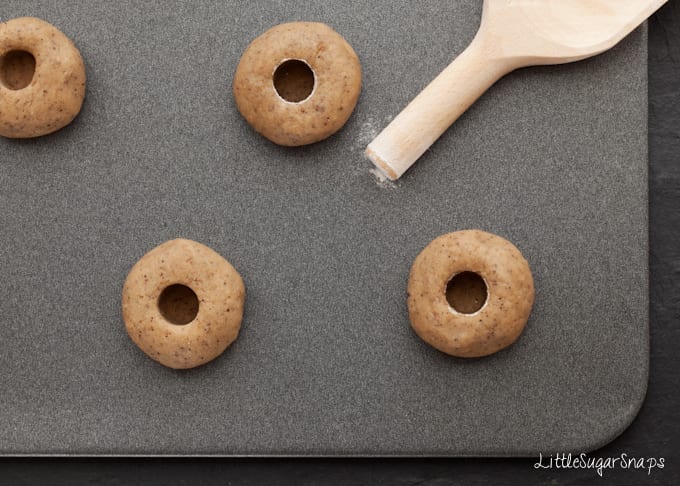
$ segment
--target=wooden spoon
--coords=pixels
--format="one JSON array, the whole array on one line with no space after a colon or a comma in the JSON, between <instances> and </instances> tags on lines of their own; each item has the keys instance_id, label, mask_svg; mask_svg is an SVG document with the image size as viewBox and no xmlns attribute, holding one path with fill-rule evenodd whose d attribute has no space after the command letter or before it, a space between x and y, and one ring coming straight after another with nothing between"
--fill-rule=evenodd
<instances>
[{"instance_id":1,"label":"wooden spoon","mask_svg":"<svg viewBox=\"0 0 680 486\"><path fill-rule=\"evenodd\" d=\"M373 163L392 180L396 180L488 89L499 79L513 70L526 66L568 63L590 57L610 49L664 4L668 0L484 0L480 29L468 48L422 91L367 147L366 153Z\"/></svg>"}]
</instances>

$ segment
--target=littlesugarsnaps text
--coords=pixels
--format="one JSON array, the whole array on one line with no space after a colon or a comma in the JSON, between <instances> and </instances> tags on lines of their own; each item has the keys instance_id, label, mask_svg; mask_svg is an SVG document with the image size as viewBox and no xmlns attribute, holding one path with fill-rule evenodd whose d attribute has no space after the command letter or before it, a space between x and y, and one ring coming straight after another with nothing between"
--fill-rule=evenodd
<instances>
[{"instance_id":1,"label":"littlesugarsnaps text","mask_svg":"<svg viewBox=\"0 0 680 486\"><path fill-rule=\"evenodd\" d=\"M664 458L644 457L632 457L625 453L615 457L588 457L586 453L577 454L565 453L559 453L548 456L544 456L540 452L538 461L534 465L534 469L593 469L600 477L604 476L606 470L620 469L637 470L645 470L647 475L651 475L654 470L660 470L664 468Z\"/></svg>"}]
</instances>

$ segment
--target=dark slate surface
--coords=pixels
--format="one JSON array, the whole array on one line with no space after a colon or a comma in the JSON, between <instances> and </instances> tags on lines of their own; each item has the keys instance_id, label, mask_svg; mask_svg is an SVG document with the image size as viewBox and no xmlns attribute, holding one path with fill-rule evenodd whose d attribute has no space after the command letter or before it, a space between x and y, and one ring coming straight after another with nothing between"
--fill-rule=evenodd
<instances>
[{"instance_id":1,"label":"dark slate surface","mask_svg":"<svg viewBox=\"0 0 680 486\"><path fill-rule=\"evenodd\" d=\"M6 298L1 303L1 446L3 453L122 454L281 454L524 455L600 447L624 430L639 408L647 381L646 35L640 29L608 54L576 65L524 70L501 81L394 187L377 184L360 153L378 130L473 37L481 7L468 2L426 2L416 8L397 4L274 2L258 10L216 2L101 3L4 1L2 19L30 14L49 19L75 40L85 57L89 76L87 104L77 122L60 133L32 142L0 142L2 272ZM524 337L512 348L489 359L464 362L448 358L421 344L410 331L405 313L404 284L412 259L435 235L470 226L496 232L514 241L532 263L538 291L535 310ZM364 92L355 114L343 132L322 144L295 150L277 148L255 135L236 113L228 86L239 55L252 37L277 22L301 18L328 22L353 44L364 66ZM196 239L217 249L241 271L249 291L242 337L222 358L201 369L180 374L156 366L139 353L123 334L118 295L127 270L146 250L176 235Z\"/></svg>"}]
</instances>

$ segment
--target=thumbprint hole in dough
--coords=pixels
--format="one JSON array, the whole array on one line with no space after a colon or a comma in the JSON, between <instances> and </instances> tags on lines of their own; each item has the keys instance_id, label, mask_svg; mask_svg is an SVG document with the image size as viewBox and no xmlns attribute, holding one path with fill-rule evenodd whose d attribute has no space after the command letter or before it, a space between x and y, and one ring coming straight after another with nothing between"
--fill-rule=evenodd
<instances>
[{"instance_id":1,"label":"thumbprint hole in dough","mask_svg":"<svg viewBox=\"0 0 680 486\"><path fill-rule=\"evenodd\" d=\"M175 284L164 289L159 298L158 303L159 310L165 319L172 324L179 325L184 325L189 323L194 320L198 312L199 302L195 292L189 287L179 284Z\"/></svg>"},{"instance_id":2,"label":"thumbprint hole in dough","mask_svg":"<svg viewBox=\"0 0 680 486\"><path fill-rule=\"evenodd\" d=\"M0 57L0 82L5 87L11 90L20 90L28 86L31 82L34 76L36 63L34 56L29 52L21 50L14 50L6 53Z\"/></svg>"},{"instance_id":3,"label":"thumbprint hole in dough","mask_svg":"<svg viewBox=\"0 0 680 486\"><path fill-rule=\"evenodd\" d=\"M465 314L471 314L480 310L486 302L488 293L486 284L483 278L476 273L467 271L456 275L448 282L446 290L446 298L449 304L455 311Z\"/></svg>"},{"instance_id":4,"label":"thumbprint hole in dough","mask_svg":"<svg viewBox=\"0 0 680 486\"><path fill-rule=\"evenodd\" d=\"M315 74L306 62L300 60L292 59L284 62L279 65L275 71L273 77L273 83L276 91L283 100L293 103L298 103L306 100L313 93L315 82Z\"/></svg>"}]
</instances>

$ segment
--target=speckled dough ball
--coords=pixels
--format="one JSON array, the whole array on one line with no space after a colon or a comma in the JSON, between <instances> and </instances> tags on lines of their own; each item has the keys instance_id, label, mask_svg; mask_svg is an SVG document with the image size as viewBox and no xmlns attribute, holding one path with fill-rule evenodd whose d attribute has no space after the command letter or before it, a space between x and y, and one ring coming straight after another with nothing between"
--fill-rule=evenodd
<instances>
[{"instance_id":1,"label":"speckled dough ball","mask_svg":"<svg viewBox=\"0 0 680 486\"><path fill-rule=\"evenodd\" d=\"M408 285L408 310L413 329L425 341L442 352L459 357L480 357L492 354L509 346L517 340L527 323L534 301L534 285L529 265L520 252L512 243L498 236L478 230L467 230L447 234L434 239L416 258L411 269Z\"/></svg>"},{"instance_id":2,"label":"speckled dough ball","mask_svg":"<svg viewBox=\"0 0 680 486\"><path fill-rule=\"evenodd\" d=\"M128 334L135 344L151 358L170 368L181 369L192 368L206 363L217 357L237 338L242 320L245 295L245 288L241 277L231 264L212 249L193 241L182 239L175 239L162 244L143 256L131 269L124 284L122 299L122 312Z\"/></svg>"},{"instance_id":3,"label":"speckled dough ball","mask_svg":"<svg viewBox=\"0 0 680 486\"><path fill-rule=\"evenodd\" d=\"M233 90L238 110L256 131L275 143L286 146L297 146L318 142L337 132L348 120L358 100L361 88L361 68L357 55L343 37L325 24L308 22L294 22L275 26L257 38L248 46L239 63L234 77Z\"/></svg>"},{"instance_id":4,"label":"speckled dough ball","mask_svg":"<svg viewBox=\"0 0 680 486\"><path fill-rule=\"evenodd\" d=\"M36 18L24 17L0 23L0 136L11 138L28 138L41 136L57 131L70 123L80 111L85 94L86 77L84 64L78 49L61 31L45 21Z\"/></svg>"}]
</instances>

